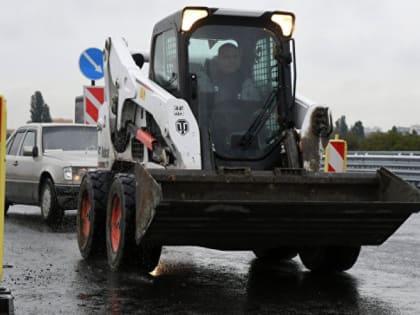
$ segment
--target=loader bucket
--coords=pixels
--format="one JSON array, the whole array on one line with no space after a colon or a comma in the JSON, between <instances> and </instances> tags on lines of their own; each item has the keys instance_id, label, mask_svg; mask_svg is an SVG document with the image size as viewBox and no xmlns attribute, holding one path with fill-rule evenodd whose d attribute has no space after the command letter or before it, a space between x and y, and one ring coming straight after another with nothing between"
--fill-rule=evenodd
<instances>
[{"instance_id":1,"label":"loader bucket","mask_svg":"<svg viewBox=\"0 0 420 315\"><path fill-rule=\"evenodd\" d=\"M138 165L136 171L138 190L137 214L136 238L139 243L143 235L162 245L195 245L223 249L249 249L275 246L378 245L386 241L410 215L420 210L420 191L384 168L379 169L376 173L312 173L294 169L277 169L273 171L252 171L248 169L227 169L219 171L185 170L147 170ZM144 224L144 217L149 221Z\"/></svg>"}]
</instances>

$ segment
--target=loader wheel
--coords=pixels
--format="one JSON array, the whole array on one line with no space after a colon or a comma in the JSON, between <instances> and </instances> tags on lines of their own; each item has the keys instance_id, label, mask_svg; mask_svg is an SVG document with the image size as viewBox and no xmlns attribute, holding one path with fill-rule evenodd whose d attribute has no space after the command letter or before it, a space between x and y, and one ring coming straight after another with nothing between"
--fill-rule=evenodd
<instances>
[{"instance_id":1,"label":"loader wheel","mask_svg":"<svg viewBox=\"0 0 420 315\"><path fill-rule=\"evenodd\" d=\"M48 225L54 228L61 224L63 220L64 216L64 211L62 207L58 203L57 197L54 185L50 178L46 178L43 182L41 187L40 196L40 202L41 212L44 219Z\"/></svg>"},{"instance_id":2,"label":"loader wheel","mask_svg":"<svg viewBox=\"0 0 420 315\"><path fill-rule=\"evenodd\" d=\"M108 264L113 271L125 268L135 268L145 272L153 271L159 260L161 251L161 246L153 246L149 243L143 242L139 245L136 245L135 238L135 212L136 206L135 202L136 186L135 177L130 174L117 174L114 178L110 190L107 208L106 229L106 237Z\"/></svg>"},{"instance_id":3,"label":"loader wheel","mask_svg":"<svg viewBox=\"0 0 420 315\"><path fill-rule=\"evenodd\" d=\"M306 248L302 249L299 253L300 258L305 267L309 269L314 272L340 272L345 271L351 268L356 262L360 252L361 248L360 246L336 246L332 247L316 247Z\"/></svg>"},{"instance_id":4,"label":"loader wheel","mask_svg":"<svg viewBox=\"0 0 420 315\"><path fill-rule=\"evenodd\" d=\"M80 187L78 202L77 225L78 246L81 254L84 259L88 259L105 255L105 229L106 207L106 201L110 185L112 173L108 172L102 172L98 171L89 173L84 177Z\"/></svg>"},{"instance_id":5,"label":"loader wheel","mask_svg":"<svg viewBox=\"0 0 420 315\"><path fill-rule=\"evenodd\" d=\"M280 261L281 260L288 260L292 259L297 256L298 253L296 249L292 247L288 247L284 246L285 247L281 247L266 249L257 249L253 251L257 258L264 260Z\"/></svg>"}]
</instances>

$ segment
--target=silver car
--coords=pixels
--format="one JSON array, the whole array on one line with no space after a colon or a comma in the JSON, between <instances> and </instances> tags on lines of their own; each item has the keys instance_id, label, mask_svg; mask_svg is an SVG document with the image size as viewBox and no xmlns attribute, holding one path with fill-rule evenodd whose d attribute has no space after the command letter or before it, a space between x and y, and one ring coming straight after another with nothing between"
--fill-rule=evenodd
<instances>
[{"instance_id":1,"label":"silver car","mask_svg":"<svg viewBox=\"0 0 420 315\"><path fill-rule=\"evenodd\" d=\"M10 137L7 142L6 159L6 199L5 212L11 204L37 205L41 207L41 213L48 224L55 225L61 223L64 215L64 210L77 208L77 198L81 179L84 173L97 167L97 132L95 126L77 124L32 123L18 128Z\"/></svg>"}]
</instances>

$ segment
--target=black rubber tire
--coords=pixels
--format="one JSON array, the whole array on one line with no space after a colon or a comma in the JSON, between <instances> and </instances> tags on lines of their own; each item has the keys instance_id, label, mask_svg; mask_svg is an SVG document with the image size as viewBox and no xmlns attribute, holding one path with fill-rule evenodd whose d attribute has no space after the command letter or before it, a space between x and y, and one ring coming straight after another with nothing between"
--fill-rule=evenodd
<instances>
[{"instance_id":1,"label":"black rubber tire","mask_svg":"<svg viewBox=\"0 0 420 315\"><path fill-rule=\"evenodd\" d=\"M135 238L135 216L136 206L135 202L136 190L136 184L134 175L128 174L115 174L110 190L107 207L106 228L106 239L108 263L111 270L116 271L122 269L134 268L143 272L150 272L155 268L159 261L161 250L161 246L152 246L151 243L144 242L140 245L136 245ZM119 206L120 211L116 211Z\"/></svg>"},{"instance_id":2,"label":"black rubber tire","mask_svg":"<svg viewBox=\"0 0 420 315\"><path fill-rule=\"evenodd\" d=\"M266 249L257 249L253 250L253 251L257 258L264 260L270 260L275 261L288 260L292 259L298 255L298 250L292 247L284 246L285 247L281 247Z\"/></svg>"},{"instance_id":3,"label":"black rubber tire","mask_svg":"<svg viewBox=\"0 0 420 315\"><path fill-rule=\"evenodd\" d=\"M104 257L106 253L105 228L107 198L112 178L112 173L107 171L97 171L88 173L84 176L80 188L78 201L77 224L77 229L78 245L81 255L84 259L88 259L98 257Z\"/></svg>"},{"instance_id":4,"label":"black rubber tire","mask_svg":"<svg viewBox=\"0 0 420 315\"><path fill-rule=\"evenodd\" d=\"M48 225L52 227L56 227L62 223L64 216L64 212L63 208L59 206L57 199L56 191L53 183L50 178L45 178L41 184L40 199L40 203L41 213L45 221Z\"/></svg>"},{"instance_id":5,"label":"black rubber tire","mask_svg":"<svg viewBox=\"0 0 420 315\"><path fill-rule=\"evenodd\" d=\"M311 247L305 248L299 251L299 255L302 262L306 268L314 272L323 272L327 273L334 272L340 272L348 270L355 264L360 253L361 247L359 246L331 246L329 247Z\"/></svg>"}]
</instances>

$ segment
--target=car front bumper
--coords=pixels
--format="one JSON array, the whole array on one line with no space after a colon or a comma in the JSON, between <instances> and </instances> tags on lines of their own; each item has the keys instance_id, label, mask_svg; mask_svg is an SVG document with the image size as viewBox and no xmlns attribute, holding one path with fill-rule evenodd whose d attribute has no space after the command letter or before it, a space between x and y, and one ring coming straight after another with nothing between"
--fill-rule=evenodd
<instances>
[{"instance_id":1,"label":"car front bumper","mask_svg":"<svg viewBox=\"0 0 420 315\"><path fill-rule=\"evenodd\" d=\"M77 207L77 203L80 186L81 185L56 185L57 200L60 206L61 207L65 210L76 209Z\"/></svg>"}]
</instances>

